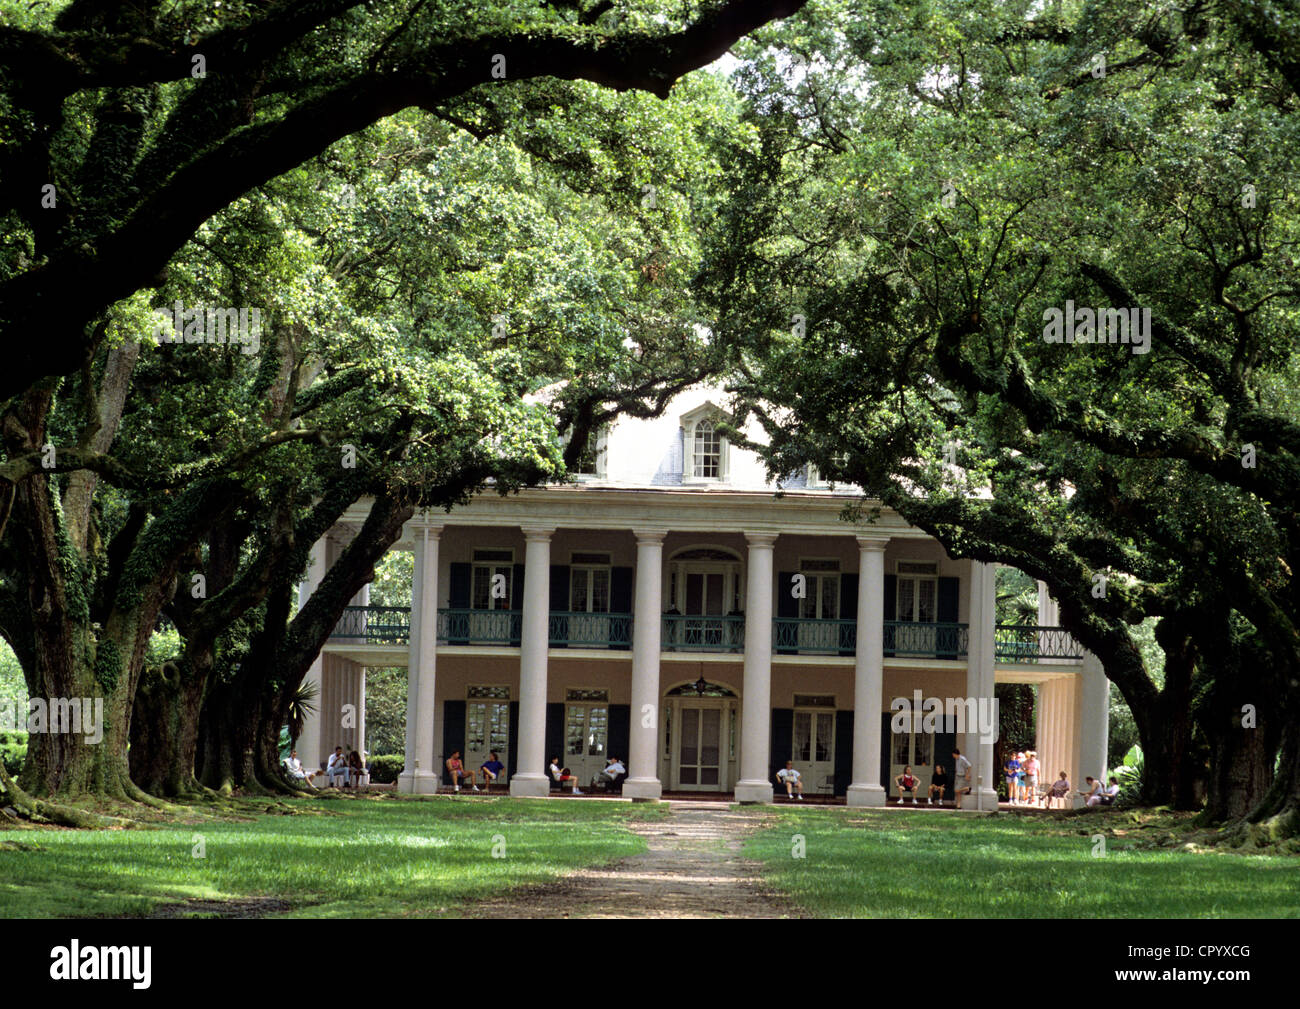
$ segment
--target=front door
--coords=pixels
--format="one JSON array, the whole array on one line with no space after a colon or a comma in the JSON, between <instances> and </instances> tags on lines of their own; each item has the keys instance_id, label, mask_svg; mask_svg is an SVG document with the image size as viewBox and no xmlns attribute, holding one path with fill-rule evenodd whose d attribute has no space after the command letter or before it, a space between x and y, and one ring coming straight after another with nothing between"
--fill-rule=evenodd
<instances>
[{"instance_id":1,"label":"front door","mask_svg":"<svg viewBox=\"0 0 1300 1009\"><path fill-rule=\"evenodd\" d=\"M467 702L466 715L466 731L463 761L466 768L475 771L489 759L490 752L496 751L502 764L509 766L507 748L509 736L509 700L476 700L472 699Z\"/></svg>"},{"instance_id":2,"label":"front door","mask_svg":"<svg viewBox=\"0 0 1300 1009\"><path fill-rule=\"evenodd\" d=\"M565 722L565 754L563 762L577 778L581 788L587 787L595 776L604 769L608 752L608 705L604 703L571 703L566 703Z\"/></svg>"},{"instance_id":3,"label":"front door","mask_svg":"<svg viewBox=\"0 0 1300 1009\"><path fill-rule=\"evenodd\" d=\"M686 791L719 791L725 788L723 764L723 708L719 705L706 706L683 703L680 712L680 722L677 733L677 788Z\"/></svg>"},{"instance_id":4,"label":"front door","mask_svg":"<svg viewBox=\"0 0 1300 1009\"><path fill-rule=\"evenodd\" d=\"M833 710L802 710L796 709L794 713L792 759L795 767L803 775L803 787L811 793L817 793L828 777L833 779L835 770L834 761L834 739L835 719Z\"/></svg>"}]
</instances>

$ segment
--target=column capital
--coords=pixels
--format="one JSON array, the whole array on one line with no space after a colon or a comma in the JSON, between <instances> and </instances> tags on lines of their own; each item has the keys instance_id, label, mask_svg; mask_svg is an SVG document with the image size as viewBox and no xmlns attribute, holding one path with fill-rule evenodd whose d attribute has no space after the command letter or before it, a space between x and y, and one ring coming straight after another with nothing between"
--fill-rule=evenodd
<instances>
[{"instance_id":1,"label":"column capital","mask_svg":"<svg viewBox=\"0 0 1300 1009\"><path fill-rule=\"evenodd\" d=\"M425 538L437 540L444 530L444 526L439 525L427 525L420 528Z\"/></svg>"},{"instance_id":2,"label":"column capital","mask_svg":"<svg viewBox=\"0 0 1300 1009\"><path fill-rule=\"evenodd\" d=\"M779 533L753 532L745 532L745 536L748 546L752 549L770 549L774 547L775 542L778 537Z\"/></svg>"},{"instance_id":3,"label":"column capital","mask_svg":"<svg viewBox=\"0 0 1300 1009\"><path fill-rule=\"evenodd\" d=\"M858 547L861 552L882 552L886 550L890 541L889 537L856 536L856 540Z\"/></svg>"},{"instance_id":4,"label":"column capital","mask_svg":"<svg viewBox=\"0 0 1300 1009\"><path fill-rule=\"evenodd\" d=\"M527 526L520 529L527 541L549 541L557 529L552 526Z\"/></svg>"},{"instance_id":5,"label":"column capital","mask_svg":"<svg viewBox=\"0 0 1300 1009\"><path fill-rule=\"evenodd\" d=\"M664 529L633 529L632 532L638 544L646 544L653 545L662 543L667 534L668 530Z\"/></svg>"}]
</instances>

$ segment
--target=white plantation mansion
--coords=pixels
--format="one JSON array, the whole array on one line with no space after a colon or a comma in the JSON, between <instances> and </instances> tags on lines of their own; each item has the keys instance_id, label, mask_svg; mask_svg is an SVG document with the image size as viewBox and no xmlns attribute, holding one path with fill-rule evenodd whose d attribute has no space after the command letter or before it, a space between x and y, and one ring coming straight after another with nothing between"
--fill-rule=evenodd
<instances>
[{"instance_id":1,"label":"white plantation mansion","mask_svg":"<svg viewBox=\"0 0 1300 1009\"><path fill-rule=\"evenodd\" d=\"M368 590L354 600L308 676L320 685L320 713L299 739L303 762L323 761L336 744L364 750L365 667L405 666L409 672L405 765L398 789L429 794L445 783L444 759L458 749L470 769L498 750L514 795L547 795L549 758L556 756L585 784L613 754L628 763L624 796L655 799L665 792L732 793L739 802L771 802L775 771L791 759L802 773L806 792L846 796L850 805L882 805L896 775L909 763L927 785L935 761L949 767L954 747L971 758L981 787L971 806L995 807L993 744L949 717L891 732L892 699L991 698L997 681L1038 684L1038 747L1044 784L1065 769L1075 787L1106 770L1108 683L1098 662L1055 625L1055 606L1041 588L1038 627L996 625L993 565L948 558L939 543L887 510L876 524L852 526L840 518L854 491L827 487L812 471L784 483L778 498L757 457L719 437L720 392L704 387L682 394L658 420L622 419L601 434L578 482L502 497L487 492L454 512L417 515L394 548L415 552L412 610L368 606ZM365 516L363 504L315 546L304 599Z\"/></svg>"}]
</instances>

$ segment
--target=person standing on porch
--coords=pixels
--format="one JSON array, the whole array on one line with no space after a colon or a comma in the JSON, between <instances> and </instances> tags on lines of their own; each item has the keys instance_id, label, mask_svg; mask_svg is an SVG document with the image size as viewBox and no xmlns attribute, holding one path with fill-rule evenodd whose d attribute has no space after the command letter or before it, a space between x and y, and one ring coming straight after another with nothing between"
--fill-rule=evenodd
<instances>
[{"instance_id":1,"label":"person standing on porch","mask_svg":"<svg viewBox=\"0 0 1300 1009\"><path fill-rule=\"evenodd\" d=\"M1004 767L1008 794L1008 801L1012 804L1017 804L1020 796L1020 779L1021 767L1020 754L1012 753Z\"/></svg>"},{"instance_id":2,"label":"person standing on porch","mask_svg":"<svg viewBox=\"0 0 1300 1009\"><path fill-rule=\"evenodd\" d=\"M793 768L793 761L787 761L785 768L778 771L776 776L779 782L786 787L788 798L793 798L796 792L799 801L802 801L802 794L801 775L799 771Z\"/></svg>"},{"instance_id":3,"label":"person standing on porch","mask_svg":"<svg viewBox=\"0 0 1300 1009\"><path fill-rule=\"evenodd\" d=\"M1035 751L1028 751L1026 761L1023 766L1024 778L1024 800L1031 804L1036 804L1038 796L1038 789L1039 763Z\"/></svg>"},{"instance_id":4,"label":"person standing on porch","mask_svg":"<svg viewBox=\"0 0 1300 1009\"><path fill-rule=\"evenodd\" d=\"M972 790L972 763L962 755L959 750L953 750L955 786L954 790L955 808L961 810L961 801L963 794L970 794Z\"/></svg>"}]
</instances>

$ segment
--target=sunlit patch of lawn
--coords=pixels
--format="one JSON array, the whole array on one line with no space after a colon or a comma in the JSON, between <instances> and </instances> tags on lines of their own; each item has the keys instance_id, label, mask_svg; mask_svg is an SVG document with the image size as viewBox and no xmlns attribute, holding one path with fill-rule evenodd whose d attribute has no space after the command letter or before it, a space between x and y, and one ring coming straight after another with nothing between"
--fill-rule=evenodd
<instances>
[{"instance_id":1,"label":"sunlit patch of lawn","mask_svg":"<svg viewBox=\"0 0 1300 1009\"><path fill-rule=\"evenodd\" d=\"M1300 917L1300 859L1284 856L1245 856L1147 845L1137 829L1116 828L1124 819L1055 818L1026 816L967 817L943 813L779 808L779 822L751 838L744 853L763 862L765 880L811 913L829 917L1179 917Z\"/></svg>"},{"instance_id":2,"label":"sunlit patch of lawn","mask_svg":"<svg viewBox=\"0 0 1300 1009\"><path fill-rule=\"evenodd\" d=\"M215 900L273 896L294 905L289 914L305 916L426 916L453 912L457 905L514 887L540 883L574 869L644 852L645 841L626 829L628 820L666 815L660 807L611 802L501 799L384 798L346 802L290 800L281 805L309 815L269 815L131 830L85 830L1 831L0 843L0 917L143 915L160 906L196 898Z\"/></svg>"}]
</instances>

